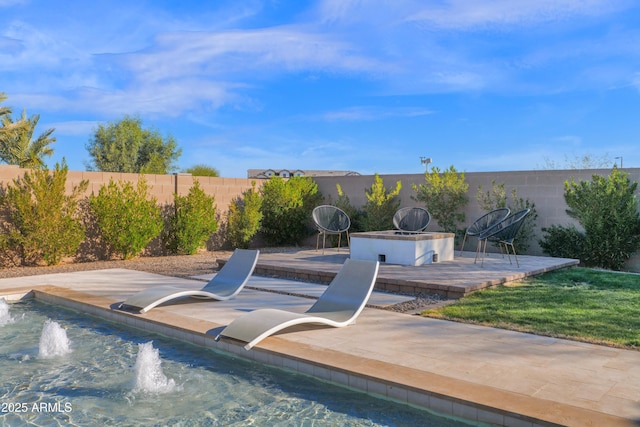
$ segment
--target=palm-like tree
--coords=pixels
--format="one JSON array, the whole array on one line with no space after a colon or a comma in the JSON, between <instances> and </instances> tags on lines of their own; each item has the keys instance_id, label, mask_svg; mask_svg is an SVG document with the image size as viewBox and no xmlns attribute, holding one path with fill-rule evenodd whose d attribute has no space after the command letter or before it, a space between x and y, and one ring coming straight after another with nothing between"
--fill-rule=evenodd
<instances>
[{"instance_id":1,"label":"palm-like tree","mask_svg":"<svg viewBox=\"0 0 640 427\"><path fill-rule=\"evenodd\" d=\"M6 115L11 113L11 111L9 107L0 107L0 118L4 117ZM4 102L7 98L6 94L1 92L0 93L0 103Z\"/></svg>"},{"instance_id":2,"label":"palm-like tree","mask_svg":"<svg viewBox=\"0 0 640 427\"><path fill-rule=\"evenodd\" d=\"M26 111L23 111L22 116L19 120L14 121L10 115L11 110L5 106L0 109L0 120L2 125L0 128L0 159L8 164L17 165L23 168L39 168L46 167L44 157L52 156L53 150L49 145L57 140L51 136L55 129L51 128L41 134L37 139L33 140L33 134L39 120L39 114L26 118ZM0 102L7 98L4 94L0 94Z\"/></svg>"},{"instance_id":3,"label":"palm-like tree","mask_svg":"<svg viewBox=\"0 0 640 427\"><path fill-rule=\"evenodd\" d=\"M9 116L12 112L11 108L4 106L0 106L0 124L2 124L2 127L0 127L0 143L4 143L4 135L7 135L13 129L4 127L4 118ZM0 92L0 104L5 101L7 97L5 93Z\"/></svg>"}]
</instances>

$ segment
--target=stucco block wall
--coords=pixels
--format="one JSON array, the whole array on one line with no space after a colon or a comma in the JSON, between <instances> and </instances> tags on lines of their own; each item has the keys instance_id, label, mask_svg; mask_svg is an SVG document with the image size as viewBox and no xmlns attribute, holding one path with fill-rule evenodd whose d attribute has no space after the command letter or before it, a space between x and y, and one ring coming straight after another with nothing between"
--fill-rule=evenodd
<instances>
[{"instance_id":1,"label":"stucco block wall","mask_svg":"<svg viewBox=\"0 0 640 427\"><path fill-rule=\"evenodd\" d=\"M611 173L607 168L595 170L551 170L529 171L487 172L475 172L465 173L465 178L469 186L468 196L469 202L465 209L466 226L484 213L477 201L476 194L480 185L486 191L491 189L493 181L504 184L509 199L513 188L517 191L517 196L526 199L535 204L538 215L536 233L538 238L542 236L541 229L555 224L566 225L575 222L566 213L567 206L564 200L564 183L568 180L591 180L594 174L607 176ZM218 212L224 217L232 200L251 187L254 181L258 189L264 181L259 179L209 177L196 177L179 174L175 175L144 175L150 187L150 192L161 204L172 203L174 191L182 195L186 195L196 179L207 194L215 195ZM313 178L327 203L338 198L336 184L339 184L354 206L361 207L366 203L365 190L371 187L374 180L373 174L359 176L319 176ZM74 171L68 171L67 187L69 191L82 180L89 180L87 195L98 193L102 185L108 184L109 180L125 180L135 183L142 177L138 174ZM416 194L412 187L425 182L423 173L416 174L395 174L381 175L386 188L395 188L396 181L401 181L402 187L400 194L401 206L424 206L411 198ZM0 183L5 186L28 171L14 166L0 165ZM640 168L623 168L632 182L640 182ZM640 256L636 255L629 264L629 269L640 272ZM536 241L532 242L528 254L542 255L542 253ZM438 223L432 220L427 231L439 231ZM635 195L640 197L638 190Z\"/></svg>"},{"instance_id":2,"label":"stucco block wall","mask_svg":"<svg viewBox=\"0 0 640 427\"><path fill-rule=\"evenodd\" d=\"M566 213L567 206L564 200L564 182L573 178L577 181L590 180L594 174L606 176L611 172L600 168L599 170L556 170L465 173L465 179L469 186L469 202L465 210L467 224L484 213L477 201L476 194L480 185L486 191L491 189L492 181L505 184L505 189L509 198L513 188L517 191L517 195L534 203L539 216L537 221L538 229L555 224L565 225L574 222ZM186 195L196 179L207 194L215 195L219 212L226 212L231 201L252 186L253 181L258 189L264 181L259 179L209 177L195 177L179 174L177 175L143 175L150 187L150 193L162 204L172 202L174 191L181 195ZM354 206L361 207L366 203L365 190L372 186L374 175L362 175L360 176L322 176L313 178L327 202L338 199L336 184L339 184ZM74 171L69 171L67 182L68 191L83 180L90 181L86 194L97 194L103 185L108 184L110 180L126 180L135 184L143 176L138 174ZM402 187L400 194L401 206L424 206L411 198L416 194L412 186L424 183L424 174L419 174L397 174L381 175L387 188L395 188L396 181L401 181ZM14 166L0 165L0 183L5 186L28 171ZM624 169L632 181L640 181L640 169ZM428 230L438 231L438 224L433 220Z\"/></svg>"},{"instance_id":3,"label":"stucco block wall","mask_svg":"<svg viewBox=\"0 0 640 427\"><path fill-rule=\"evenodd\" d=\"M85 195L98 194L102 186L108 184L110 180L131 182L135 185L143 177L148 182L150 194L157 199L159 204L173 203L173 195L176 191L179 195L186 195L197 179L200 183L201 188L209 195L214 195L218 211L222 216L226 215L229 205L233 199L239 196L245 191L252 187L252 182L256 182L256 188L260 187L263 181L258 179L207 177L193 177L189 175L157 175L153 174L143 175L127 173L94 172L78 171L68 171L66 187L68 192L83 180L87 180L89 184ZM15 179L23 176L29 169L23 169L13 166L1 165L0 170L0 183L5 187Z\"/></svg>"},{"instance_id":4,"label":"stucco block wall","mask_svg":"<svg viewBox=\"0 0 640 427\"><path fill-rule=\"evenodd\" d=\"M510 200L512 190L515 189L519 198L527 199L534 204L538 214L536 236L542 237L541 229L555 224L566 225L576 222L566 214L567 206L564 199L564 183L570 179L591 181L593 175L609 176L610 172L607 168L595 170L554 170L491 172L475 172L465 173L465 179L469 186L468 195L469 201L465 209L466 221L467 225L484 213L476 199L479 186L486 192L492 188L492 180L498 184L504 183L507 196ZM361 207L366 203L365 189L370 188L374 180L374 175L364 175L360 176L326 177L313 177L326 201L335 200L338 196L335 184L339 184L354 206ZM402 181L402 189L400 194L401 206L425 206L411 198L416 195L412 185L419 185L425 182L423 173L419 174L399 174L381 175L386 188L394 188L397 181ZM632 182L640 182L640 168L626 169L622 170L628 174ZM530 254L543 254L535 239L529 250ZM437 223L433 219L427 231L440 231ZM636 256L633 263L640 264ZM640 196L637 190L635 196Z\"/></svg>"}]
</instances>

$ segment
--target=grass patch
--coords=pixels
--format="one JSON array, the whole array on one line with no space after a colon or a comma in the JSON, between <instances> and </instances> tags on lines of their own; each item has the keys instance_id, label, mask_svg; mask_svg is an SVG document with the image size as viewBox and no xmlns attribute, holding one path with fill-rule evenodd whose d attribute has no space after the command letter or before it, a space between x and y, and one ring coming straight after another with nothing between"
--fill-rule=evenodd
<instances>
[{"instance_id":1,"label":"grass patch","mask_svg":"<svg viewBox=\"0 0 640 427\"><path fill-rule=\"evenodd\" d=\"M640 347L640 275L620 273L576 267L548 273L529 279L515 285L502 286L471 294L450 305L421 312L422 316L466 322L543 335L636 349Z\"/></svg>"}]
</instances>

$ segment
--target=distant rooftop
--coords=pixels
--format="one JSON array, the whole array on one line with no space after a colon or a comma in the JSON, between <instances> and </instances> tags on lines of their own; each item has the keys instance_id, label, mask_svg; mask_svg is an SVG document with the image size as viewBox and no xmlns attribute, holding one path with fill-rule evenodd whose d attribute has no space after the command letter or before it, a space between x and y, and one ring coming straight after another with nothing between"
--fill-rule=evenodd
<instances>
[{"instance_id":1,"label":"distant rooftop","mask_svg":"<svg viewBox=\"0 0 640 427\"><path fill-rule=\"evenodd\" d=\"M249 169L247 173L248 178L269 178L275 176L283 177L304 176L312 177L321 176L357 176L361 174L353 171L319 170L312 170L290 169Z\"/></svg>"}]
</instances>

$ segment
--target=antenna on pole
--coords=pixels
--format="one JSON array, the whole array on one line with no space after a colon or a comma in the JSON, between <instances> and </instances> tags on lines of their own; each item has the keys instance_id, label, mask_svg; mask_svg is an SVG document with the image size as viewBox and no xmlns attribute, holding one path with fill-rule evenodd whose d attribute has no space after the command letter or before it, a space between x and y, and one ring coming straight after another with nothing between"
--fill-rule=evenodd
<instances>
[{"instance_id":1,"label":"antenna on pole","mask_svg":"<svg viewBox=\"0 0 640 427\"><path fill-rule=\"evenodd\" d=\"M432 158L428 157L425 157L421 156L420 158L421 164L425 165L425 166L428 170L428 166L431 162L432 164Z\"/></svg>"}]
</instances>

